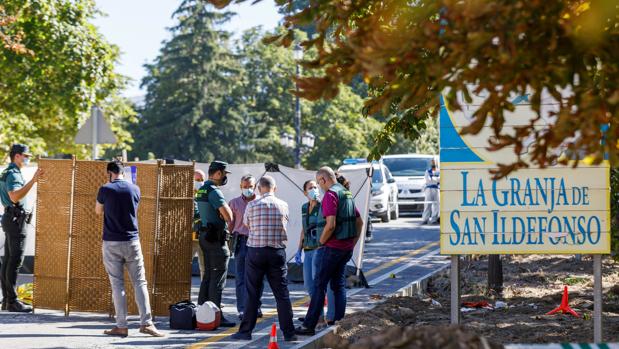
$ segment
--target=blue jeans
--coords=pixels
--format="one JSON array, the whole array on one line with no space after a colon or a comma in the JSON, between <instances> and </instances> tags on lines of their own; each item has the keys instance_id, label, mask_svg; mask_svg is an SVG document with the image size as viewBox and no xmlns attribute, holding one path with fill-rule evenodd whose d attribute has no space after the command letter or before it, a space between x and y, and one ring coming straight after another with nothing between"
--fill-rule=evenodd
<instances>
[{"instance_id":1,"label":"blue jeans","mask_svg":"<svg viewBox=\"0 0 619 349\"><path fill-rule=\"evenodd\" d=\"M244 308L247 295L245 284L245 270L247 253L248 249L247 244L247 236L235 234L233 238L237 239L234 254L235 266L235 270L236 304L238 313L244 313ZM261 302L259 299L259 308L259 312L261 307ZM263 288L260 291L260 296L262 296Z\"/></svg>"},{"instance_id":2,"label":"blue jeans","mask_svg":"<svg viewBox=\"0 0 619 349\"><path fill-rule=\"evenodd\" d=\"M322 247L316 251L315 256L316 260L316 276L314 279L314 289L309 308L303 324L306 328L315 329L322 310L324 306L324 300L326 291L329 283L334 295L333 297L335 303L334 307L335 311L333 321L338 321L344 317L346 305L345 278L345 266L352 256L353 251L336 249L328 247Z\"/></svg>"},{"instance_id":3,"label":"blue jeans","mask_svg":"<svg viewBox=\"0 0 619 349\"><path fill-rule=\"evenodd\" d=\"M311 298L313 296L314 280L316 273L316 264L318 259L316 257L316 252L319 250L304 250L305 257L303 263L303 272L304 286ZM335 300L333 291L331 288L327 288L327 298L328 308L326 318L329 321L333 321L335 314Z\"/></svg>"}]
</instances>

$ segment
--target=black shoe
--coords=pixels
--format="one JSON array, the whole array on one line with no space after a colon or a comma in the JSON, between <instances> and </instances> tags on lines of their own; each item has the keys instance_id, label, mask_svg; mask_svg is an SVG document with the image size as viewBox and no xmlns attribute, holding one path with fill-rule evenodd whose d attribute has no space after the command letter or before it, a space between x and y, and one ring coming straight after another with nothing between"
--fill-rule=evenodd
<instances>
[{"instance_id":1,"label":"black shoe","mask_svg":"<svg viewBox=\"0 0 619 349\"><path fill-rule=\"evenodd\" d=\"M18 300L15 301L11 303L7 303L7 310L10 312L16 312L27 313L32 312L32 307Z\"/></svg>"},{"instance_id":2,"label":"black shoe","mask_svg":"<svg viewBox=\"0 0 619 349\"><path fill-rule=\"evenodd\" d=\"M327 321L327 325L329 326L333 326L335 323L335 321Z\"/></svg>"},{"instance_id":3,"label":"black shoe","mask_svg":"<svg viewBox=\"0 0 619 349\"><path fill-rule=\"evenodd\" d=\"M305 317L300 317L296 319L300 322L304 322L305 321Z\"/></svg>"},{"instance_id":4,"label":"black shoe","mask_svg":"<svg viewBox=\"0 0 619 349\"><path fill-rule=\"evenodd\" d=\"M252 339L251 335L248 335L237 332L237 333L234 334L230 336L231 339L236 340L250 340Z\"/></svg>"},{"instance_id":5,"label":"black shoe","mask_svg":"<svg viewBox=\"0 0 619 349\"><path fill-rule=\"evenodd\" d=\"M313 329L306 328L306 327L302 325L295 328L295 334L305 336L311 336L315 335L315 330Z\"/></svg>"},{"instance_id":6,"label":"black shoe","mask_svg":"<svg viewBox=\"0 0 619 349\"><path fill-rule=\"evenodd\" d=\"M2 311L7 310L7 301L3 300L2 302L1 309Z\"/></svg>"},{"instance_id":7,"label":"black shoe","mask_svg":"<svg viewBox=\"0 0 619 349\"><path fill-rule=\"evenodd\" d=\"M298 341L298 337L294 334L293 334L289 336L284 336L284 340L287 342L293 342Z\"/></svg>"},{"instance_id":8,"label":"black shoe","mask_svg":"<svg viewBox=\"0 0 619 349\"><path fill-rule=\"evenodd\" d=\"M224 317L222 316L221 318L220 327L235 327L236 325L236 323L228 320Z\"/></svg>"}]
</instances>

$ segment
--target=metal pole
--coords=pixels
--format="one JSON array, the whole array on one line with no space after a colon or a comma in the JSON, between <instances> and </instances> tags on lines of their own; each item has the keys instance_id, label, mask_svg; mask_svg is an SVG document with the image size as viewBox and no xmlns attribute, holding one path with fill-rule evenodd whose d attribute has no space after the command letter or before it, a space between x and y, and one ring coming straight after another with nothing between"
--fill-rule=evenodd
<instances>
[{"instance_id":1,"label":"metal pole","mask_svg":"<svg viewBox=\"0 0 619 349\"><path fill-rule=\"evenodd\" d=\"M593 316L594 334L594 343L602 343L603 336L602 329L602 261L602 256L598 254L593 255L593 262L594 284L594 312Z\"/></svg>"},{"instance_id":2,"label":"metal pole","mask_svg":"<svg viewBox=\"0 0 619 349\"><path fill-rule=\"evenodd\" d=\"M98 140L97 135L98 137L98 118L99 114L97 106L93 106L91 110L92 132L92 160L96 160L98 157L98 152L97 148Z\"/></svg>"},{"instance_id":3,"label":"metal pole","mask_svg":"<svg viewBox=\"0 0 619 349\"><path fill-rule=\"evenodd\" d=\"M301 141L302 143L301 136L301 118L300 99L298 95L299 89L298 83L296 83L295 86L297 94L296 96L295 115L295 127L296 137L295 160L295 168L301 168ZM296 74L298 79L300 73L299 65L297 62L296 67Z\"/></svg>"},{"instance_id":4,"label":"metal pole","mask_svg":"<svg viewBox=\"0 0 619 349\"><path fill-rule=\"evenodd\" d=\"M450 281L451 295L451 301L450 314L451 324L457 325L460 324L460 284L459 255L452 255L451 258Z\"/></svg>"}]
</instances>

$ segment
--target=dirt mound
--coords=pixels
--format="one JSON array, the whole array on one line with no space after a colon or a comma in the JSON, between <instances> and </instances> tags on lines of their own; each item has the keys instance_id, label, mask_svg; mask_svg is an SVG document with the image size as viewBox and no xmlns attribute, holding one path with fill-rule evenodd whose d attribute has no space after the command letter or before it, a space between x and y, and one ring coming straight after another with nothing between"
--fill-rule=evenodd
<instances>
[{"instance_id":1,"label":"dirt mound","mask_svg":"<svg viewBox=\"0 0 619 349\"><path fill-rule=\"evenodd\" d=\"M391 348L406 349L494 349L503 348L503 346L491 342L484 337L479 336L468 330L468 332L457 326L407 326L403 327L399 326L393 326L386 329L379 334L373 336L362 338L352 344L336 334L329 334L325 339L325 346L335 349L387 349Z\"/></svg>"},{"instance_id":2,"label":"dirt mound","mask_svg":"<svg viewBox=\"0 0 619 349\"><path fill-rule=\"evenodd\" d=\"M450 287L448 273L444 272L431 279L425 297L390 297L369 311L350 314L337 323L339 329L328 337L330 348L358 348L484 348L481 336L497 343L545 343L588 342L592 341L593 284L591 259L585 255L581 260L575 260L574 256L551 256L529 255L525 256L504 256L504 291L501 296L487 290L487 259L480 257L463 260L461 289L463 302L486 301L493 306L499 300L505 304L499 309L479 309L461 313L462 328L449 328L449 297ZM604 289L603 322L604 340L610 342L619 341L619 263L605 257L603 267L603 285ZM544 315L560 304L564 284L569 286L569 304L582 316L578 318L566 315ZM447 341L452 334L458 338L453 342ZM429 344L420 344L427 339ZM433 343L443 343L435 347Z\"/></svg>"}]
</instances>

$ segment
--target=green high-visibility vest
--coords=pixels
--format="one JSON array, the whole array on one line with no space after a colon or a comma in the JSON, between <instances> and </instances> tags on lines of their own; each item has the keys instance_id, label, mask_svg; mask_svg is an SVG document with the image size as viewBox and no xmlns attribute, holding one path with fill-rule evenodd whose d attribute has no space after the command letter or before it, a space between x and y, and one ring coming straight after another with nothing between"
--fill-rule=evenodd
<instances>
[{"instance_id":1,"label":"green high-visibility vest","mask_svg":"<svg viewBox=\"0 0 619 349\"><path fill-rule=\"evenodd\" d=\"M336 182L329 190L335 193L338 198L338 203L336 219L336 225L334 233L335 238L339 240L344 240L356 237L357 236L356 221L355 207L353 195L350 191L340 184Z\"/></svg>"},{"instance_id":2,"label":"green high-visibility vest","mask_svg":"<svg viewBox=\"0 0 619 349\"><path fill-rule=\"evenodd\" d=\"M304 232L303 248L309 250L317 248L319 245L319 241L326 223L326 221L323 215L320 201L313 209L312 212L308 212L309 207L309 203L307 202L302 205L302 221Z\"/></svg>"}]
</instances>

